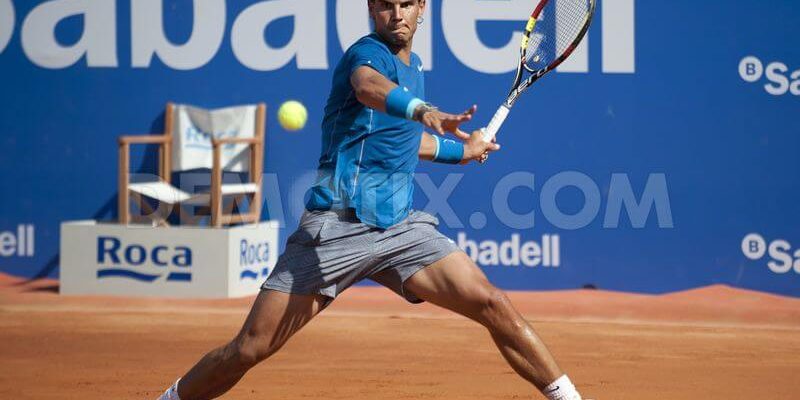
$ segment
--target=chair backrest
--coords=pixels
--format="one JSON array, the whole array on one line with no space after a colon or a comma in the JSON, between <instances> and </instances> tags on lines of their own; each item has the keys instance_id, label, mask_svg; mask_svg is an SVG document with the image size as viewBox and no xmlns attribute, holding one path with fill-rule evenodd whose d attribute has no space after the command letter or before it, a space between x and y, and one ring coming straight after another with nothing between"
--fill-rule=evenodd
<instances>
[{"instance_id":1,"label":"chair backrest","mask_svg":"<svg viewBox=\"0 0 800 400\"><path fill-rule=\"evenodd\" d=\"M172 152L171 171L184 171L194 169L212 169L213 157L211 138L260 138L263 142L263 135L264 123L258 120L265 118L256 105L248 105L209 110L182 104L175 104L166 111L173 114L167 118L167 133L172 136ZM245 144L229 144L222 147L222 169L226 171L239 172L249 172L251 164L250 159L250 148Z\"/></svg>"}]
</instances>

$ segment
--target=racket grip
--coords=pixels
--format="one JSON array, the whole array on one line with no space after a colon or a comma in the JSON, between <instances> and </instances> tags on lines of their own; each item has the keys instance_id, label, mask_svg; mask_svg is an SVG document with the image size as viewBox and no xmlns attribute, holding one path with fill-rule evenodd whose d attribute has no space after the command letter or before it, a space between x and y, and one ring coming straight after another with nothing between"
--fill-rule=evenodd
<instances>
[{"instance_id":1,"label":"racket grip","mask_svg":"<svg viewBox=\"0 0 800 400\"><path fill-rule=\"evenodd\" d=\"M496 135L506 119L510 111L510 109L504 105L501 105L498 109L494 116L489 123L487 127L483 128L482 131L483 140L488 143L492 141Z\"/></svg>"}]
</instances>

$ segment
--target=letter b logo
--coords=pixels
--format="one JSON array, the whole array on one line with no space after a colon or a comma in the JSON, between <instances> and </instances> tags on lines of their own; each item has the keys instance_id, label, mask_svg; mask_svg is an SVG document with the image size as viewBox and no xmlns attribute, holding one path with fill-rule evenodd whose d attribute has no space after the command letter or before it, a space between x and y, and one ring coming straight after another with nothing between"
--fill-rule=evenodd
<instances>
[{"instance_id":1,"label":"letter b logo","mask_svg":"<svg viewBox=\"0 0 800 400\"><path fill-rule=\"evenodd\" d=\"M741 248L744 255L748 258L752 260L757 260L763 257L766 251L766 243L764 238L760 234L751 233L744 237L741 244Z\"/></svg>"},{"instance_id":2,"label":"letter b logo","mask_svg":"<svg viewBox=\"0 0 800 400\"><path fill-rule=\"evenodd\" d=\"M762 77L764 70L762 62L757 58L753 56L749 56L742 59L739 65L739 73L742 79L747 82L752 83L758 81Z\"/></svg>"}]
</instances>

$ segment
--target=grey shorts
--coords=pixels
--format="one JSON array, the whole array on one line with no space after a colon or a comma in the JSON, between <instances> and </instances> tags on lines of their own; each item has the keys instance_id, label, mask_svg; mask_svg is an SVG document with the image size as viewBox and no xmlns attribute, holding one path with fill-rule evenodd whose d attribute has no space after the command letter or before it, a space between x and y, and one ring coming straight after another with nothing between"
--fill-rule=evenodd
<instances>
[{"instance_id":1,"label":"grey shorts","mask_svg":"<svg viewBox=\"0 0 800 400\"><path fill-rule=\"evenodd\" d=\"M403 283L415 273L459 249L455 243L437 230L438 219L424 212L413 210L405 220L385 230L375 228L358 221L352 211L306 211L302 217L298 229L288 238L285 251L279 258L273 272L262 286L262 290L273 290L296 294L321 294L332 299L354 283L367 278L386 286L412 303L423 302L412 293L405 293Z\"/></svg>"}]
</instances>

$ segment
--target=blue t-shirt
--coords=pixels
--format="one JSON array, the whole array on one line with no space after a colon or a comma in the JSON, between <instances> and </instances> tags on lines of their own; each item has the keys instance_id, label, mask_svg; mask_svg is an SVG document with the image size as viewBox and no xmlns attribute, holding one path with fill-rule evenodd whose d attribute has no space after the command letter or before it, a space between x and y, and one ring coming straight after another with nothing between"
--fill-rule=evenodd
<instances>
[{"instance_id":1,"label":"blue t-shirt","mask_svg":"<svg viewBox=\"0 0 800 400\"><path fill-rule=\"evenodd\" d=\"M405 219L411 207L413 194L413 175L418 162L418 153L421 139L422 125L416 122L387 115L365 106L357 100L350 79L353 72L362 65L370 67L419 98L424 99L424 82L421 59L415 54L411 54L409 66L391 52L378 35L374 33L362 38L347 50L334 72L331 92L325 108L325 115L322 125L322 153L319 160L318 177L306 206L308 210L353 209L360 220L369 225L385 229Z\"/></svg>"}]
</instances>

